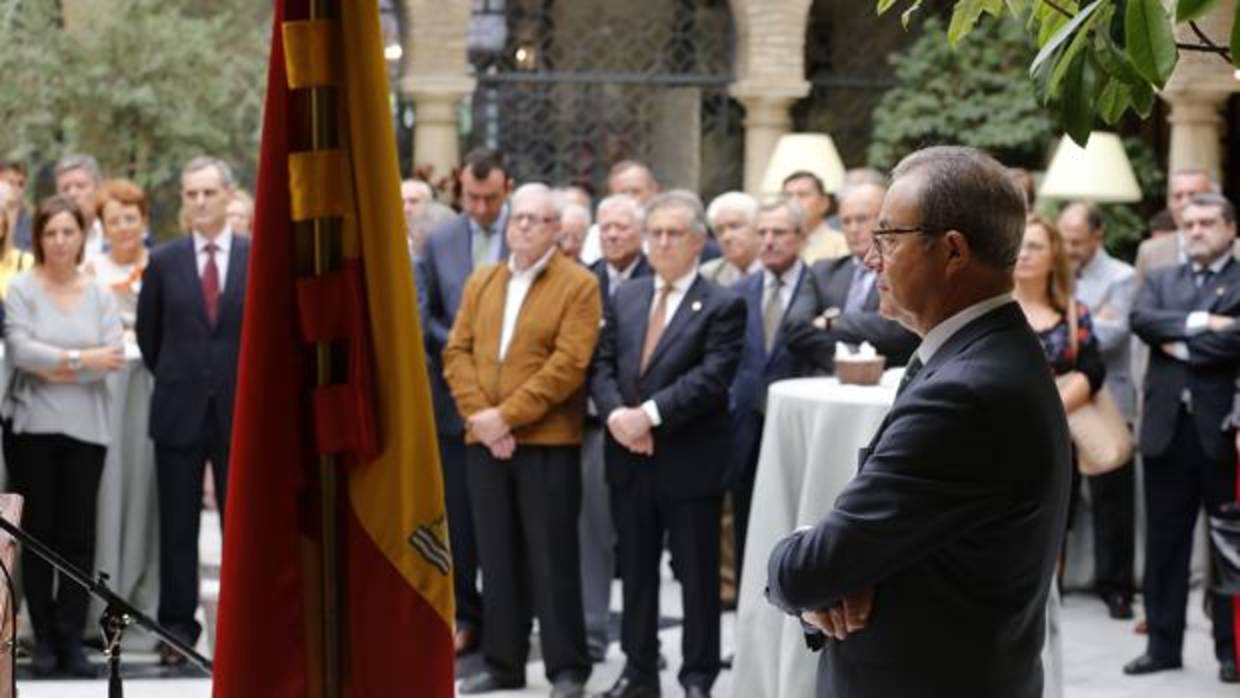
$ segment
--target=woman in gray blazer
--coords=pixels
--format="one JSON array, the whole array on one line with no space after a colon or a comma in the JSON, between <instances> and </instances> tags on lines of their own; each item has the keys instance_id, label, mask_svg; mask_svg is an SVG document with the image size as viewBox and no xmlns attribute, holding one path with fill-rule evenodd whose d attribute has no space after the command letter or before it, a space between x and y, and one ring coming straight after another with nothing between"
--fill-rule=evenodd
<instances>
[{"instance_id":1,"label":"woman in gray blazer","mask_svg":"<svg viewBox=\"0 0 1240 698\"><path fill-rule=\"evenodd\" d=\"M106 375L124 365L122 329L114 294L81 271L85 239L83 215L68 197L55 196L43 201L34 219L34 267L13 277L5 299L5 356L11 379L0 412L4 420L6 457L15 490L25 497L23 523L27 531L47 544L72 563L88 571L93 565L97 492L111 430ZM61 579L55 594L53 568L26 549L23 554L25 591L36 641L32 670L39 675L93 676L95 672L83 653L82 636L88 599L86 591L67 579Z\"/></svg>"}]
</instances>

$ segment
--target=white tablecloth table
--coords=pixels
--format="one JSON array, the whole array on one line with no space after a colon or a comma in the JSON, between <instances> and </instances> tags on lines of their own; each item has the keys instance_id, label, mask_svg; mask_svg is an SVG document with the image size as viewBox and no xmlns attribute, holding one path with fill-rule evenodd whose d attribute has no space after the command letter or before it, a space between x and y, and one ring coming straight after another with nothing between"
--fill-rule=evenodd
<instances>
[{"instance_id":1,"label":"white tablecloth table","mask_svg":"<svg viewBox=\"0 0 1240 698\"><path fill-rule=\"evenodd\" d=\"M751 510L735 634L734 695L758 698L814 696L817 655L806 650L800 624L767 603L763 594L767 578L767 559L775 543L799 526L815 524L830 511L837 496L856 471L859 450L868 444L892 404L903 369L888 370L879 386L840 385L835 378L806 378L777 382L770 389Z\"/></svg>"},{"instance_id":2,"label":"white tablecloth table","mask_svg":"<svg viewBox=\"0 0 1240 698\"><path fill-rule=\"evenodd\" d=\"M126 345L126 366L108 377L112 406L112 441L108 448L99 488L97 504L95 560L92 572L101 571L109 575L108 585L117 593L152 618L156 616L159 590L158 509L153 443L147 435L150 396L153 388L153 378L142 362L136 345ZM98 635L98 620L104 609L101 602L93 598L86 622L87 636ZM135 631L126 634L127 646L150 645L150 640L139 639L145 632ZM8 373L0 370L0 397L7 387ZM6 468L2 477L7 484Z\"/></svg>"}]
</instances>

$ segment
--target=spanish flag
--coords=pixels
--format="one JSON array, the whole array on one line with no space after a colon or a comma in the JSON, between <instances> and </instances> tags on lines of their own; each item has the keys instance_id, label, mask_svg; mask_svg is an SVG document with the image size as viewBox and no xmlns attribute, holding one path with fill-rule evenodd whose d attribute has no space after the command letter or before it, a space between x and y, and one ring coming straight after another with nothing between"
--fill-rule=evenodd
<instances>
[{"instance_id":1,"label":"spanish flag","mask_svg":"<svg viewBox=\"0 0 1240 698\"><path fill-rule=\"evenodd\" d=\"M453 695L451 562L430 397L399 194L399 178L376 0L332 0L322 18L311 17L309 0L276 0L274 24L232 444L213 688L218 698L323 696L325 574L338 579L341 694L355 698L400 696L445 697ZM321 463L325 456L339 481L339 564L325 571ZM332 269L315 268L315 247L336 250ZM331 345L331 371L321 377L319 346Z\"/></svg>"}]
</instances>

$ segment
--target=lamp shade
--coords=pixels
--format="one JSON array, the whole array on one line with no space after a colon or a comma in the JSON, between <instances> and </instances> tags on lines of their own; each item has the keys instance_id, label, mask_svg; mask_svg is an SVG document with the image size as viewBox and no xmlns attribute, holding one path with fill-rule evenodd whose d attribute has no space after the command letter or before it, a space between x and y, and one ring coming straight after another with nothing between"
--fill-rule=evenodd
<instances>
[{"instance_id":1,"label":"lamp shade","mask_svg":"<svg viewBox=\"0 0 1240 698\"><path fill-rule=\"evenodd\" d=\"M844 166L830 136L824 133L792 133L781 136L768 163L762 182L761 193L772 194L781 192L784 178L795 172L803 170L814 173L821 179L827 192L833 192L839 189L844 179Z\"/></svg>"},{"instance_id":2,"label":"lamp shade","mask_svg":"<svg viewBox=\"0 0 1240 698\"><path fill-rule=\"evenodd\" d=\"M1086 147L1082 148L1065 135L1059 145L1039 188L1039 196L1044 198L1075 200L1103 203L1137 202L1143 198L1141 191L1119 137L1115 133L1095 131L1090 134Z\"/></svg>"}]
</instances>

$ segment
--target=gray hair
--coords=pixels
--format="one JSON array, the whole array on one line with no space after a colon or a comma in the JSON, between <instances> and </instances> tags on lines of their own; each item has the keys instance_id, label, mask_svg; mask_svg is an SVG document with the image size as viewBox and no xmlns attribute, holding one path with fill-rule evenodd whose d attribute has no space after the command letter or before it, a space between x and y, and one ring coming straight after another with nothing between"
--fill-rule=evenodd
<instances>
[{"instance_id":1,"label":"gray hair","mask_svg":"<svg viewBox=\"0 0 1240 698\"><path fill-rule=\"evenodd\" d=\"M838 200L842 203L846 198L859 192L871 189L877 190L881 198L886 191L886 185L870 181L853 181L845 184L837 194Z\"/></svg>"},{"instance_id":2,"label":"gray hair","mask_svg":"<svg viewBox=\"0 0 1240 698\"><path fill-rule=\"evenodd\" d=\"M797 231L803 234L807 233L808 217L803 207L794 199L790 197L776 196L763 202L759 210L759 214L782 210L787 211Z\"/></svg>"},{"instance_id":3,"label":"gray hair","mask_svg":"<svg viewBox=\"0 0 1240 698\"><path fill-rule=\"evenodd\" d=\"M95 157L87 154L68 154L59 159L54 168L54 176L58 178L63 174L73 170L83 169L96 183L103 181L100 167Z\"/></svg>"},{"instance_id":4,"label":"gray hair","mask_svg":"<svg viewBox=\"0 0 1240 698\"><path fill-rule=\"evenodd\" d=\"M728 191L714 198L706 209L706 219L712 226L717 217L727 212L739 212L751 225L756 219L759 209L757 200L748 194L738 191Z\"/></svg>"},{"instance_id":5,"label":"gray hair","mask_svg":"<svg viewBox=\"0 0 1240 698\"><path fill-rule=\"evenodd\" d=\"M429 201L434 198L432 189L429 183L424 180L417 178L410 178L402 181L402 184L411 184L422 192Z\"/></svg>"},{"instance_id":6,"label":"gray hair","mask_svg":"<svg viewBox=\"0 0 1240 698\"><path fill-rule=\"evenodd\" d=\"M1211 192L1209 193L1200 193L1193 196L1188 205L1193 206L1216 208L1219 209L1221 217L1225 223L1232 224L1236 223L1236 217L1235 208L1231 201L1220 194Z\"/></svg>"},{"instance_id":7,"label":"gray hair","mask_svg":"<svg viewBox=\"0 0 1240 698\"><path fill-rule=\"evenodd\" d=\"M624 194L618 193L609 195L600 201L597 208L596 215L601 218L604 210L621 209L628 213L635 225L641 228L644 224L645 211L642 205L634 197Z\"/></svg>"},{"instance_id":8,"label":"gray hair","mask_svg":"<svg viewBox=\"0 0 1240 698\"><path fill-rule=\"evenodd\" d=\"M562 200L561 220L562 222L575 216L584 220L587 228L593 223L590 210L586 207L578 203L564 201Z\"/></svg>"},{"instance_id":9,"label":"gray hair","mask_svg":"<svg viewBox=\"0 0 1240 698\"><path fill-rule=\"evenodd\" d=\"M674 189L659 194L652 198L646 207L645 216L646 221L655 212L662 209L679 209L690 213L690 228L701 237L708 237L708 231L704 210L701 202L697 195L687 189ZM645 220L643 220L643 229L645 226Z\"/></svg>"},{"instance_id":10,"label":"gray hair","mask_svg":"<svg viewBox=\"0 0 1240 698\"><path fill-rule=\"evenodd\" d=\"M981 263L996 270L1009 272L1014 268L1026 221L1025 198L1001 164L980 150L958 146L935 146L916 151L903 159L892 172L894 180L918 174L923 180L917 195L921 220L919 225L927 233L938 235L954 229L965 237L973 253Z\"/></svg>"},{"instance_id":11,"label":"gray hair","mask_svg":"<svg viewBox=\"0 0 1240 698\"><path fill-rule=\"evenodd\" d=\"M182 168L181 173L182 178L191 173L210 168L214 168L218 175L224 188L232 190L235 186L235 180L231 166L223 160L207 156L199 156L192 159Z\"/></svg>"},{"instance_id":12,"label":"gray hair","mask_svg":"<svg viewBox=\"0 0 1240 698\"><path fill-rule=\"evenodd\" d=\"M1069 204L1060 212L1059 217L1061 219L1075 211L1079 211L1084 217L1087 228L1091 233L1100 234L1104 225L1104 220L1099 209L1095 204L1084 201L1078 201Z\"/></svg>"},{"instance_id":13,"label":"gray hair","mask_svg":"<svg viewBox=\"0 0 1240 698\"><path fill-rule=\"evenodd\" d=\"M1193 167L1183 167L1170 171L1168 178L1168 182L1175 177L1186 176L1197 176L1204 177L1208 180L1210 192L1217 194L1221 192L1221 186L1216 176L1211 172L1203 168Z\"/></svg>"},{"instance_id":14,"label":"gray hair","mask_svg":"<svg viewBox=\"0 0 1240 698\"><path fill-rule=\"evenodd\" d=\"M545 184L538 182L532 182L523 184L516 188L511 197L511 201L514 202L521 197L536 194L545 196L549 201L556 216L562 215L564 204L562 197L557 196L553 190Z\"/></svg>"},{"instance_id":15,"label":"gray hair","mask_svg":"<svg viewBox=\"0 0 1240 698\"><path fill-rule=\"evenodd\" d=\"M876 169L868 167L848 169L844 174L843 183L845 188L868 184L877 186L885 190L888 184L887 177Z\"/></svg>"}]
</instances>

